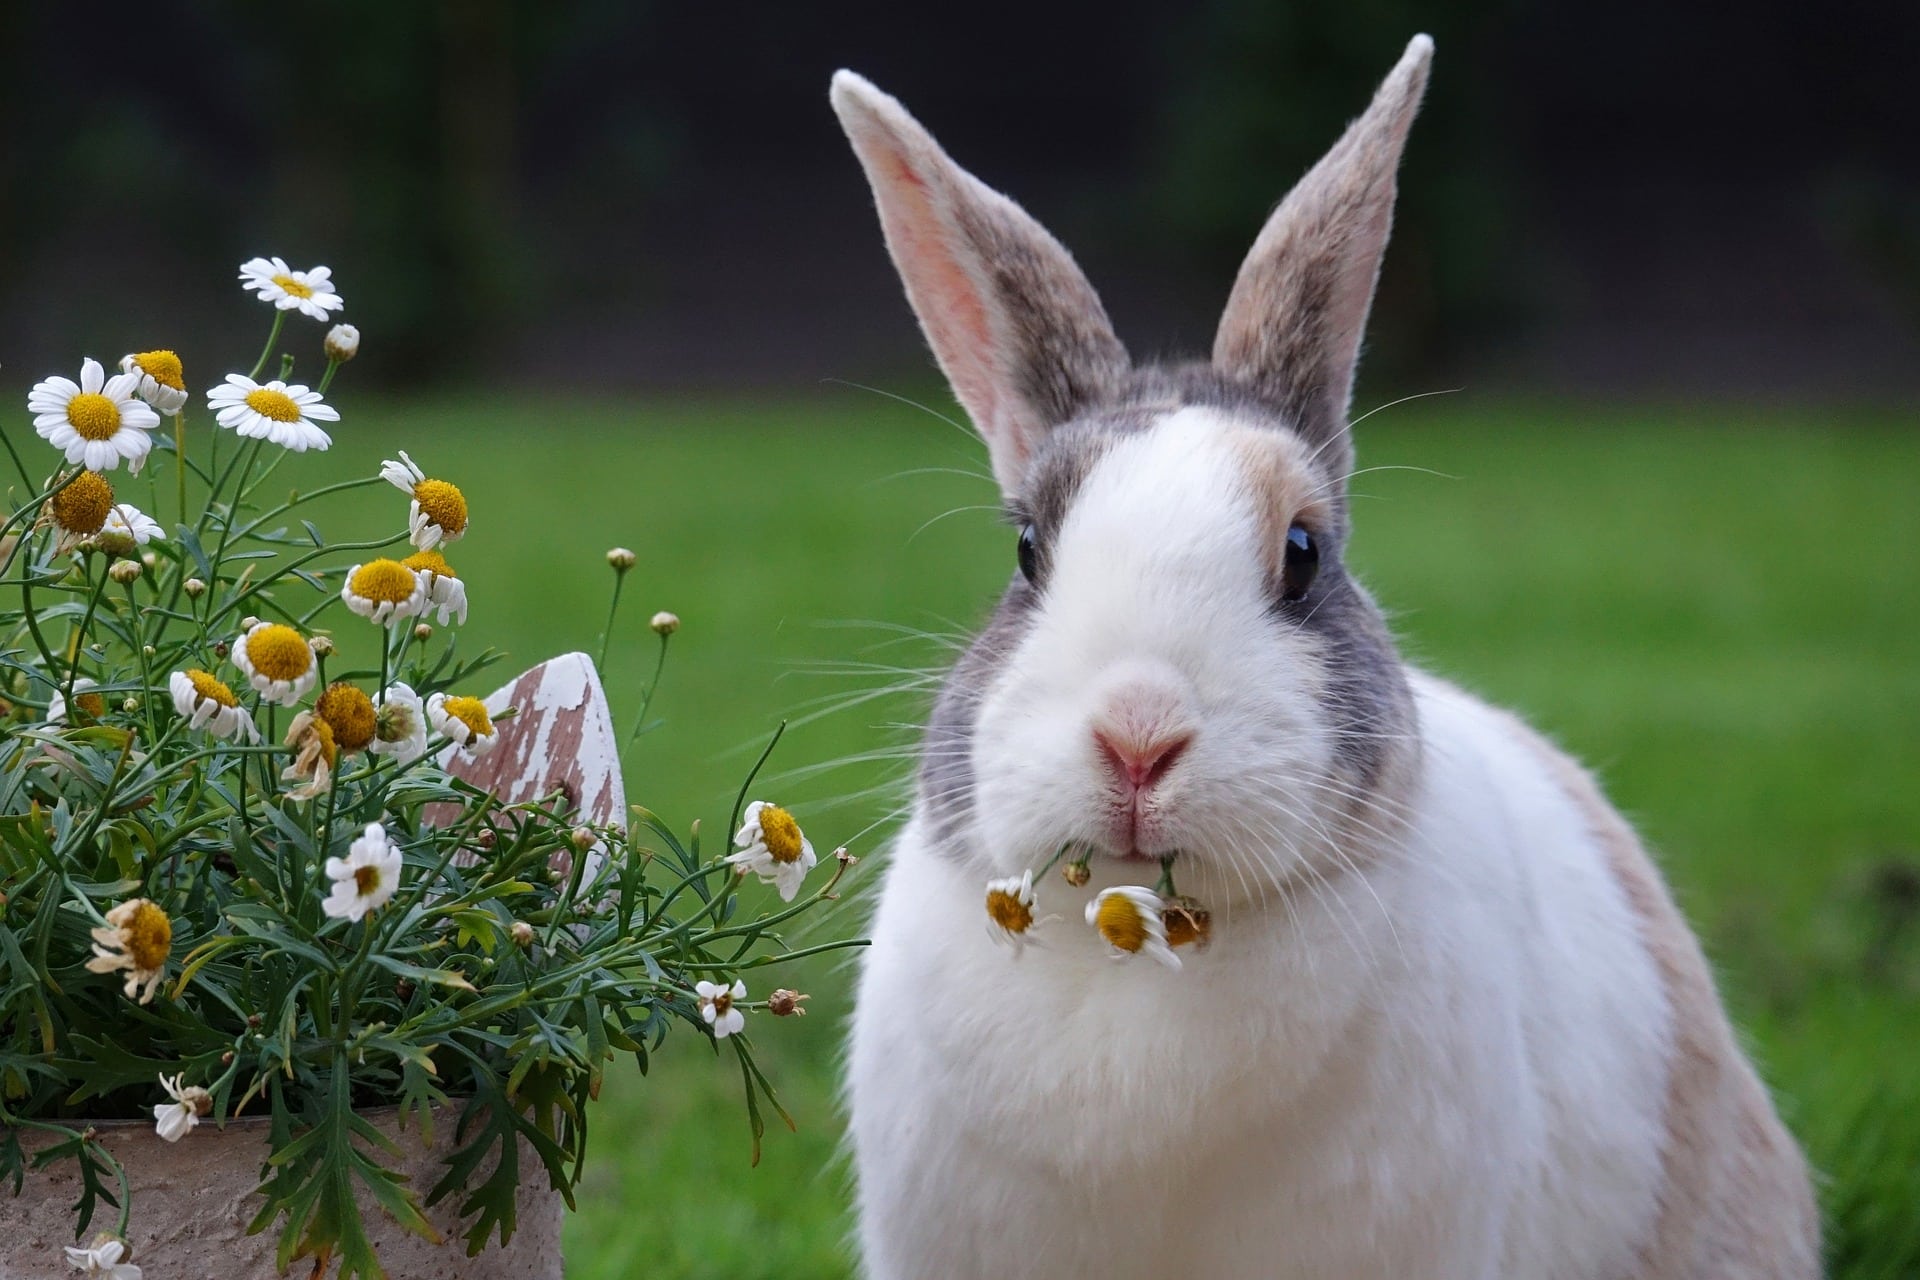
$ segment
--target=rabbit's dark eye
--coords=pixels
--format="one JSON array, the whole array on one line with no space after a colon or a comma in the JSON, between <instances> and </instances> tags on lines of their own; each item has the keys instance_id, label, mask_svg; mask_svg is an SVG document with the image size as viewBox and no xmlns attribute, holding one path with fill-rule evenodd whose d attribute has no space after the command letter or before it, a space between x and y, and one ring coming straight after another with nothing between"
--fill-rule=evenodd
<instances>
[{"instance_id":1,"label":"rabbit's dark eye","mask_svg":"<svg viewBox=\"0 0 1920 1280\"><path fill-rule=\"evenodd\" d=\"M1020 530L1017 547L1017 560L1020 571L1029 582L1036 581L1037 565L1036 537L1033 525L1027 524Z\"/></svg>"},{"instance_id":2,"label":"rabbit's dark eye","mask_svg":"<svg viewBox=\"0 0 1920 1280\"><path fill-rule=\"evenodd\" d=\"M1282 579L1282 599L1289 601L1298 601L1306 595L1317 573L1319 562L1318 547L1311 533L1302 525L1295 523L1288 530L1284 555Z\"/></svg>"}]
</instances>

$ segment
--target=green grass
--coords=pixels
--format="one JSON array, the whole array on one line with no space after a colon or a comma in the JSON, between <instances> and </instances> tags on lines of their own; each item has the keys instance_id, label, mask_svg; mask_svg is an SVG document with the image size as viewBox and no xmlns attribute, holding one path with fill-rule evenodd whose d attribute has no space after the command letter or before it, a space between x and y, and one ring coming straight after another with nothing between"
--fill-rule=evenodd
<instances>
[{"instance_id":1,"label":"green grass","mask_svg":"<svg viewBox=\"0 0 1920 1280\"><path fill-rule=\"evenodd\" d=\"M1823 1171L1834 1274L1864 1280L1920 1273L1920 941L1920 590L1920 438L1890 416L1485 406L1454 399L1402 405L1361 426L1362 463L1379 468L1356 479L1357 561L1413 658L1526 715L1593 764L1660 853L1789 1120ZM780 404L481 401L360 407L342 395L350 426L320 464L288 464L283 478L348 475L400 446L468 491L474 532L452 551L473 599L472 635L508 648L516 665L596 642L611 578L600 553L618 543L639 551L608 669L615 705L630 717L651 658L645 616L670 607L685 619L656 708L670 723L627 755L630 797L718 836L736 783L779 718L820 695L874 684L808 673L837 660L925 666L938 651L861 621L946 632L978 619L1012 566L1012 538L990 510L957 510L996 500L984 480L928 468L985 469L971 439L915 409L843 389ZM567 1239L570 1276L833 1277L849 1275L847 1193L833 1089L847 985L838 965L816 961L780 979L816 993L808 1019L754 1024L755 1039L801 1130L770 1132L761 1166L751 1169L737 1071L689 1036L669 1046L647 1081L625 1068L611 1079L596 1119L597 1154ZM892 801L868 789L899 769L863 764L780 782L778 774L895 745L913 705L880 701L796 727L759 790L795 807L822 850L846 839L871 858ZM330 536L362 535L361 512L391 518L398 494L350 494L319 520ZM852 901L824 928L857 929Z\"/></svg>"}]
</instances>

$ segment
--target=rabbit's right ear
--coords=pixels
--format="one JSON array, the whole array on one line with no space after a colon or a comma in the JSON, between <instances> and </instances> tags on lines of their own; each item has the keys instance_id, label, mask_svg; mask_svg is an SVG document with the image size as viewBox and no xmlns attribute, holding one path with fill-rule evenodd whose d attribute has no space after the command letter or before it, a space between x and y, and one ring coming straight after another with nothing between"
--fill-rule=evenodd
<instances>
[{"instance_id":1,"label":"rabbit's right ear","mask_svg":"<svg viewBox=\"0 0 1920 1280\"><path fill-rule=\"evenodd\" d=\"M1042 434L1104 397L1131 366L1098 298L1066 250L1019 206L958 167L896 100L853 72L842 70L833 77L830 99L872 186L887 245L927 339L956 396L989 446L994 472L1004 493L1015 493Z\"/></svg>"}]
</instances>

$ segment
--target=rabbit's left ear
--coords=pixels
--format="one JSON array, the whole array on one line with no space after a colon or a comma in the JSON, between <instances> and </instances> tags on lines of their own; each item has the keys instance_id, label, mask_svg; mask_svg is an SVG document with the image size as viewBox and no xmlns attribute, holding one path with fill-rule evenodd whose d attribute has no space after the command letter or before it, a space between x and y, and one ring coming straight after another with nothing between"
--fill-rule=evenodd
<instances>
[{"instance_id":1,"label":"rabbit's left ear","mask_svg":"<svg viewBox=\"0 0 1920 1280\"><path fill-rule=\"evenodd\" d=\"M1334 148L1302 178L1271 216L1241 268L1216 335L1212 362L1222 371L1256 387L1286 412L1289 421L1336 474L1345 475L1353 466L1347 416L1359 348L1390 229L1399 159L1426 83L1434 44L1427 35L1416 35L1364 114L1352 123Z\"/></svg>"}]
</instances>

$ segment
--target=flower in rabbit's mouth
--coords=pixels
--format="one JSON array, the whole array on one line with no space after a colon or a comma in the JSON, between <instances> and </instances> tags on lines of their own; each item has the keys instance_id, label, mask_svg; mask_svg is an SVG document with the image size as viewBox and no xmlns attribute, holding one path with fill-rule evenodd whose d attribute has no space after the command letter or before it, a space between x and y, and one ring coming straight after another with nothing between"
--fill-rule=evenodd
<instances>
[{"instance_id":1,"label":"flower in rabbit's mouth","mask_svg":"<svg viewBox=\"0 0 1920 1280\"><path fill-rule=\"evenodd\" d=\"M89 971L101 974L126 971L125 995L147 1005L157 990L172 946L172 923L166 912L152 901L139 897L120 904L106 914L107 927L92 929L94 955L85 965Z\"/></svg>"},{"instance_id":2,"label":"flower in rabbit's mouth","mask_svg":"<svg viewBox=\"0 0 1920 1280\"><path fill-rule=\"evenodd\" d=\"M98 360L84 359L79 382L56 376L34 384L27 405L33 414L36 433L63 452L69 464L82 464L94 472L115 469L124 458L131 474L137 474L152 446L148 433L160 425L159 416L136 396L140 377L125 372L109 379Z\"/></svg>"},{"instance_id":3,"label":"flower in rabbit's mouth","mask_svg":"<svg viewBox=\"0 0 1920 1280\"><path fill-rule=\"evenodd\" d=\"M388 687L375 701L374 737L368 745L368 751L378 755L393 755L402 766L407 765L425 755L427 727L422 701L409 685L398 682Z\"/></svg>"},{"instance_id":4,"label":"flower in rabbit's mouth","mask_svg":"<svg viewBox=\"0 0 1920 1280\"><path fill-rule=\"evenodd\" d=\"M352 842L347 859L332 857L326 861L324 871L332 882L331 892L321 905L327 917L358 921L386 903L397 889L403 865L401 851L392 844L383 826L374 822L365 828L362 837Z\"/></svg>"},{"instance_id":5,"label":"flower in rabbit's mouth","mask_svg":"<svg viewBox=\"0 0 1920 1280\"><path fill-rule=\"evenodd\" d=\"M985 906L990 925L990 934L995 940L1011 944L1017 956L1031 940L1030 933L1036 922L1035 913L1036 898L1033 887L1033 873L1030 869L1020 876L989 880L986 887Z\"/></svg>"},{"instance_id":6,"label":"flower in rabbit's mouth","mask_svg":"<svg viewBox=\"0 0 1920 1280\"><path fill-rule=\"evenodd\" d=\"M422 607L422 614L438 609L438 621L443 627L453 621L464 626L467 618L467 601L465 588L458 575L438 549L422 550L408 557L402 563L419 575L427 590L427 604Z\"/></svg>"},{"instance_id":7,"label":"flower in rabbit's mouth","mask_svg":"<svg viewBox=\"0 0 1920 1280\"><path fill-rule=\"evenodd\" d=\"M188 721L189 728L206 731L218 738L257 743L260 735L250 715L242 708L230 687L207 672L198 669L174 671L169 678L169 689L176 712Z\"/></svg>"},{"instance_id":8,"label":"flower in rabbit's mouth","mask_svg":"<svg viewBox=\"0 0 1920 1280\"><path fill-rule=\"evenodd\" d=\"M744 981L736 980L730 986L702 980L695 983L695 990L703 1020L709 1024L716 1039L722 1039L741 1031L744 1026L744 1012L734 1006L736 1001L743 1001L748 997Z\"/></svg>"},{"instance_id":9,"label":"flower in rabbit's mouth","mask_svg":"<svg viewBox=\"0 0 1920 1280\"><path fill-rule=\"evenodd\" d=\"M179 356L173 351L164 349L125 355L119 365L122 373L138 375L136 395L164 416L176 416L188 401L189 395L185 385L183 366Z\"/></svg>"},{"instance_id":10,"label":"flower in rabbit's mouth","mask_svg":"<svg viewBox=\"0 0 1920 1280\"><path fill-rule=\"evenodd\" d=\"M262 621L254 624L232 643L231 659L265 701L290 706L297 702L311 690L317 679L317 661L308 640L290 626Z\"/></svg>"},{"instance_id":11,"label":"flower in rabbit's mouth","mask_svg":"<svg viewBox=\"0 0 1920 1280\"><path fill-rule=\"evenodd\" d=\"M1179 969L1182 962L1169 945L1164 919L1162 900L1157 892L1140 886L1122 886L1103 890L1087 905L1086 919L1109 945L1116 959L1147 954L1170 968Z\"/></svg>"},{"instance_id":12,"label":"flower in rabbit's mouth","mask_svg":"<svg viewBox=\"0 0 1920 1280\"><path fill-rule=\"evenodd\" d=\"M816 863L816 853L790 812L769 802L755 801L748 806L743 816L743 825L733 838L737 851L725 859L730 864L755 873L763 883L774 885L782 900L791 902L797 894L808 872Z\"/></svg>"},{"instance_id":13,"label":"flower in rabbit's mouth","mask_svg":"<svg viewBox=\"0 0 1920 1280\"><path fill-rule=\"evenodd\" d=\"M384 557L351 567L341 591L341 599L355 612L381 625L402 620L424 613L428 609L429 589L425 576L396 560Z\"/></svg>"},{"instance_id":14,"label":"flower in rabbit's mouth","mask_svg":"<svg viewBox=\"0 0 1920 1280\"><path fill-rule=\"evenodd\" d=\"M241 265L239 278L244 289L271 303L279 310L297 310L314 320L325 320L330 312L341 309L344 305L331 280L330 267L318 266L303 271L291 269L285 260L277 256L270 258L256 257Z\"/></svg>"},{"instance_id":15,"label":"flower in rabbit's mouth","mask_svg":"<svg viewBox=\"0 0 1920 1280\"><path fill-rule=\"evenodd\" d=\"M116 1238L101 1236L89 1247L65 1246L65 1255L69 1264L89 1280L142 1280L142 1268L124 1260L130 1256L130 1251L125 1242Z\"/></svg>"},{"instance_id":16,"label":"flower in rabbit's mouth","mask_svg":"<svg viewBox=\"0 0 1920 1280\"><path fill-rule=\"evenodd\" d=\"M158 1078L172 1102L153 1106L158 1136L170 1143L176 1142L198 1124L200 1119L210 1112L212 1103L211 1095L199 1086L181 1086L183 1075L177 1074L171 1078L163 1075Z\"/></svg>"},{"instance_id":17,"label":"flower in rabbit's mouth","mask_svg":"<svg viewBox=\"0 0 1920 1280\"><path fill-rule=\"evenodd\" d=\"M464 696L449 697L441 692L430 696L426 703L426 714L434 730L444 735L461 748L469 758L478 758L491 750L498 740L497 730L484 703L480 699Z\"/></svg>"},{"instance_id":18,"label":"flower in rabbit's mouth","mask_svg":"<svg viewBox=\"0 0 1920 1280\"><path fill-rule=\"evenodd\" d=\"M468 513L466 500L461 490L451 482L429 478L412 460L405 451L400 451L399 461L384 461L380 475L412 498L410 513L410 535L413 545L423 551L431 550L443 543L458 540L467 531Z\"/></svg>"}]
</instances>

